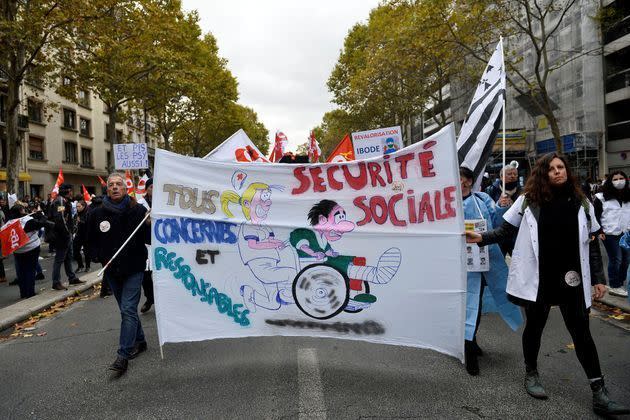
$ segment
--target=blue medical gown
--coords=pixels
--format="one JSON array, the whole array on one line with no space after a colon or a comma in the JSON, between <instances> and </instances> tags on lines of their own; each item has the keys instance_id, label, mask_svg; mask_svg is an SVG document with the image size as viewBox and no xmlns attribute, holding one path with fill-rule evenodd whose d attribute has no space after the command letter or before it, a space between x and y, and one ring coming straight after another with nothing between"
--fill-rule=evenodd
<instances>
[{"instance_id":1,"label":"blue medical gown","mask_svg":"<svg viewBox=\"0 0 630 420\"><path fill-rule=\"evenodd\" d=\"M489 272L467 272L467 281L466 319L465 334L465 340L473 340L479 310L481 283L481 279L483 274L487 286L484 294L482 308L484 313L489 312L497 312L511 329L516 330L523 322L522 314L519 308L508 300L506 290L508 268L503 255L497 244L491 244L489 248L490 268ZM463 201L465 220L485 218L489 231L503 223L501 216L503 212L497 210L494 202L488 194L480 192L476 192ZM477 206L473 200L477 201ZM480 209L482 214L478 214Z\"/></svg>"}]
</instances>

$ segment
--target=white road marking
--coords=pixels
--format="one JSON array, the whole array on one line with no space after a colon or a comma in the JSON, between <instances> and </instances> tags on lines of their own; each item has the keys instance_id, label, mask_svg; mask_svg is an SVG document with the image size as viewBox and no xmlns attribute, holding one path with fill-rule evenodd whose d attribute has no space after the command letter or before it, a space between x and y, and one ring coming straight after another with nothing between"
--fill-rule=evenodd
<instances>
[{"instance_id":1,"label":"white road marking","mask_svg":"<svg viewBox=\"0 0 630 420\"><path fill-rule=\"evenodd\" d=\"M316 349L309 348L298 349L297 357L298 361L298 376L299 398L299 419L326 419L326 407L324 402L323 387L318 362Z\"/></svg>"}]
</instances>

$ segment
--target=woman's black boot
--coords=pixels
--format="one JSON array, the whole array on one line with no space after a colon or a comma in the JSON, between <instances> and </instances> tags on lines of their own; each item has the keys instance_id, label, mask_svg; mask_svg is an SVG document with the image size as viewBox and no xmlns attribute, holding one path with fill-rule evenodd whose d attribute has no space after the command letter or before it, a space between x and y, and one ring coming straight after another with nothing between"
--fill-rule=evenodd
<instances>
[{"instance_id":1,"label":"woman's black boot","mask_svg":"<svg viewBox=\"0 0 630 420\"><path fill-rule=\"evenodd\" d=\"M593 394L593 408L594 412L600 415L615 415L630 414L630 408L624 406L610 399L609 395L602 378L590 383Z\"/></svg>"},{"instance_id":2,"label":"woman's black boot","mask_svg":"<svg viewBox=\"0 0 630 420\"><path fill-rule=\"evenodd\" d=\"M476 352L472 341L465 340L465 366L467 371L471 376L475 376L479 374L479 368L477 352Z\"/></svg>"}]
</instances>

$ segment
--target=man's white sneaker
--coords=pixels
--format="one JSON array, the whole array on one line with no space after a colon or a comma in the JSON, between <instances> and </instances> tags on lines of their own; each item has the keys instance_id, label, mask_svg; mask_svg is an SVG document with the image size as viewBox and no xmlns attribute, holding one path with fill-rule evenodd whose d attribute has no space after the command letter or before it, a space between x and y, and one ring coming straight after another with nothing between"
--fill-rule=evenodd
<instances>
[{"instance_id":1,"label":"man's white sneaker","mask_svg":"<svg viewBox=\"0 0 630 420\"><path fill-rule=\"evenodd\" d=\"M628 297L628 293L626 289L623 287L619 287L615 288L610 288L609 291L610 294L615 296L624 297Z\"/></svg>"}]
</instances>

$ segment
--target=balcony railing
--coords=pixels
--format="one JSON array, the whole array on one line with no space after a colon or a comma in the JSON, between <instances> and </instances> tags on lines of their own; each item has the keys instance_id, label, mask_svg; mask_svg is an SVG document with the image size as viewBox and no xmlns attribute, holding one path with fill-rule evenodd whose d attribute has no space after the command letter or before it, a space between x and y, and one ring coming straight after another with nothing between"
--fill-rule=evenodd
<instances>
[{"instance_id":1,"label":"balcony railing","mask_svg":"<svg viewBox=\"0 0 630 420\"><path fill-rule=\"evenodd\" d=\"M630 120L624 121L608 125L608 140L612 141L617 140L624 139L630 137Z\"/></svg>"},{"instance_id":2,"label":"balcony railing","mask_svg":"<svg viewBox=\"0 0 630 420\"><path fill-rule=\"evenodd\" d=\"M606 94L630 86L630 69L628 69L615 75L607 78L606 83Z\"/></svg>"}]
</instances>

